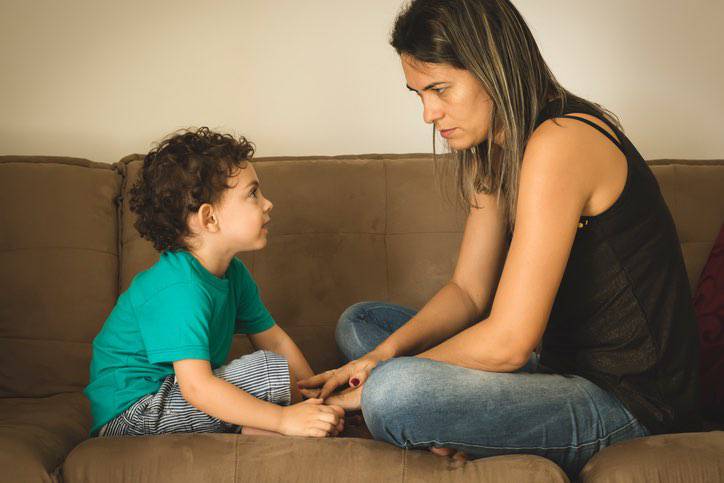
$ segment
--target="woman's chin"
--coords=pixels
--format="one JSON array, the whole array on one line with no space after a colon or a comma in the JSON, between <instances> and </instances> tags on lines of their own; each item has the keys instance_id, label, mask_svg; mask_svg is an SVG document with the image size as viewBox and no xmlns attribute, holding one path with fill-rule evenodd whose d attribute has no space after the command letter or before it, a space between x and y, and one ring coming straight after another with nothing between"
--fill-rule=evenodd
<instances>
[{"instance_id":1,"label":"woman's chin","mask_svg":"<svg viewBox=\"0 0 724 483\"><path fill-rule=\"evenodd\" d=\"M466 139L456 139L447 139L447 143L450 149L458 151L469 149L476 144Z\"/></svg>"}]
</instances>

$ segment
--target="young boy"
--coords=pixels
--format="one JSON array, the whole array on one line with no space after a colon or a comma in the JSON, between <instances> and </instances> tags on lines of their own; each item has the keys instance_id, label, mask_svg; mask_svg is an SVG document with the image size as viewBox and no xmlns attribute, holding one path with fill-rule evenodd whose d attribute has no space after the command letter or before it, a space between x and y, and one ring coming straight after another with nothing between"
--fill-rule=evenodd
<instances>
[{"instance_id":1,"label":"young boy","mask_svg":"<svg viewBox=\"0 0 724 483\"><path fill-rule=\"evenodd\" d=\"M255 170L249 161L254 147L243 138L238 139L202 128L195 131L183 131L164 140L145 157L142 171L131 191L130 209L137 214L136 229L162 253L157 263L135 277L127 291L123 293L94 342L90 382L85 392L91 403L93 419L92 436L141 435L181 432L221 432L270 433L323 437L342 431L344 411L337 406L324 405L320 399L302 400L295 380L312 376L313 371L292 339L278 326L260 300L256 284L235 253L265 248L272 203L262 195ZM246 333L257 352L241 357L225 365L234 333Z\"/></svg>"}]
</instances>

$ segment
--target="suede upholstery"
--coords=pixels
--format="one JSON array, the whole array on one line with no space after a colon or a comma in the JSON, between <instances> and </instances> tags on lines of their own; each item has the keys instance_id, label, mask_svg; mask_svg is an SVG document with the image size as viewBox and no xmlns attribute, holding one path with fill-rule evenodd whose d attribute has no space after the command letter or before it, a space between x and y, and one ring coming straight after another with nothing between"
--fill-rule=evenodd
<instances>
[{"instance_id":1,"label":"suede upholstery","mask_svg":"<svg viewBox=\"0 0 724 483\"><path fill-rule=\"evenodd\" d=\"M0 397L34 397L81 390L87 382L91 342L114 303L117 295L118 247L118 227L114 201L120 188L121 178L112 166L75 159L4 157L0 181L0 274Z\"/></svg>"},{"instance_id":2,"label":"suede upholstery","mask_svg":"<svg viewBox=\"0 0 724 483\"><path fill-rule=\"evenodd\" d=\"M505 456L460 463L419 451L405 451L380 442L348 438L315 439L254 437L233 435L169 435L161 437L86 439L90 423L87 402L80 392L87 382L91 343L119 295L137 273L155 262L159 255L133 228L134 217L128 208L128 192L138 174L142 158L134 154L111 166L73 158L0 156L0 338L0 481L251 481L568 481L553 462L534 456ZM255 164L265 194L275 204L267 249L240 255L258 283L262 297L276 319L298 343L316 371L334 367L342 361L333 339L337 316L350 304L364 300L386 300L418 308L450 277L463 231L464 213L446 200L433 176L433 164L429 155L367 155L357 156L259 159ZM581 472L582 481L715 481L724 477L724 431L648 437L607 448L598 454ZM650 162L676 223L692 288L697 281L724 216L724 161L661 160ZM245 337L236 337L231 358L251 350Z\"/></svg>"}]
</instances>

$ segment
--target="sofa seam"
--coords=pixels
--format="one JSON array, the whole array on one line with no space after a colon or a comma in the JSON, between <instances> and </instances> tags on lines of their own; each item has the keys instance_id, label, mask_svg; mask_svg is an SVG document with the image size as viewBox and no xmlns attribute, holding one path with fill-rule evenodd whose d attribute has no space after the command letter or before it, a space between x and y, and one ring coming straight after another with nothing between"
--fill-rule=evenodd
<instances>
[{"instance_id":1,"label":"sofa seam","mask_svg":"<svg viewBox=\"0 0 724 483\"><path fill-rule=\"evenodd\" d=\"M401 479L402 483L406 483L407 473L407 463L408 449L402 449L402 472Z\"/></svg>"},{"instance_id":2,"label":"sofa seam","mask_svg":"<svg viewBox=\"0 0 724 483\"><path fill-rule=\"evenodd\" d=\"M671 214L672 218L676 219L675 216L680 213L679 194L678 169L676 165L672 165L674 189L674 202L673 213ZM674 221L674 225L677 233L677 237L681 243L681 235Z\"/></svg>"},{"instance_id":3,"label":"sofa seam","mask_svg":"<svg viewBox=\"0 0 724 483\"><path fill-rule=\"evenodd\" d=\"M274 234L275 237L302 236L345 235L356 235L379 236L397 236L410 235L443 234L462 234L464 230L448 230L444 231L428 231L394 232L389 233L383 232L344 231L314 232L303 232L281 233Z\"/></svg>"},{"instance_id":4,"label":"sofa seam","mask_svg":"<svg viewBox=\"0 0 724 483\"><path fill-rule=\"evenodd\" d=\"M385 253L385 264L386 300L389 300L391 295L391 289L389 269L390 260L389 259L388 233L389 215L389 192L388 169L388 164L387 160L383 160L384 181L385 191L384 227L384 234L383 241Z\"/></svg>"},{"instance_id":5,"label":"sofa seam","mask_svg":"<svg viewBox=\"0 0 724 483\"><path fill-rule=\"evenodd\" d=\"M115 201L116 205L117 231L117 264L118 262L116 281L117 285L116 290L116 298L120 295L122 288L123 256L122 254L124 237L123 228L123 211L124 195L127 185L127 164L120 162L114 164L121 177L120 191Z\"/></svg>"},{"instance_id":6,"label":"sofa seam","mask_svg":"<svg viewBox=\"0 0 724 483\"><path fill-rule=\"evenodd\" d=\"M402 161L427 161L433 156L429 153L364 153L362 154L326 155L279 156L265 156L254 158L254 162L262 164L272 162L280 162L319 161L377 161L381 160L385 163L387 160Z\"/></svg>"},{"instance_id":7,"label":"sofa seam","mask_svg":"<svg viewBox=\"0 0 724 483\"><path fill-rule=\"evenodd\" d=\"M92 248L78 247L66 246L46 246L44 247L22 247L8 248L0 249L0 253L14 252L18 251L39 250L66 250L85 251L104 254L116 257L117 255L116 253L105 250L98 249Z\"/></svg>"},{"instance_id":8,"label":"sofa seam","mask_svg":"<svg viewBox=\"0 0 724 483\"><path fill-rule=\"evenodd\" d=\"M12 337L5 335L0 336L0 341L6 340L21 341L44 342L66 343L77 344L92 344L92 341L76 341L72 340L50 339L36 339L25 337Z\"/></svg>"},{"instance_id":9,"label":"sofa seam","mask_svg":"<svg viewBox=\"0 0 724 483\"><path fill-rule=\"evenodd\" d=\"M235 440L234 451L234 465L233 482L236 483L237 481L238 470L239 460L239 441L240 437L238 435L233 439Z\"/></svg>"},{"instance_id":10,"label":"sofa seam","mask_svg":"<svg viewBox=\"0 0 724 483\"><path fill-rule=\"evenodd\" d=\"M38 165L60 165L74 167L78 167L84 169L91 169L104 171L113 170L114 163L108 163L90 160L85 158L62 157L56 157L59 159L53 159L41 161L32 161L33 158L40 157L47 157L42 155L0 155L0 164L15 164ZM11 160L2 158L8 157L17 156L21 158L28 158ZM71 162L72 160L82 161L80 163ZM54 158L52 155L50 158ZM90 164L82 163L86 162Z\"/></svg>"}]
</instances>

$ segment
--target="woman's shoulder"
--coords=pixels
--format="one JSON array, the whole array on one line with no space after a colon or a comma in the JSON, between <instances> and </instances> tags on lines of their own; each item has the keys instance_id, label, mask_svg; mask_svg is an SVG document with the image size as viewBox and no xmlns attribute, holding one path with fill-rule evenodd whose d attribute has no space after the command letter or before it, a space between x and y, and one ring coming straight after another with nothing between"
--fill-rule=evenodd
<instances>
[{"instance_id":1,"label":"woman's shoulder","mask_svg":"<svg viewBox=\"0 0 724 483\"><path fill-rule=\"evenodd\" d=\"M541 122L530 137L524 154L523 165L528 164L530 168L544 170L559 168L557 172L574 176L589 195L583 214L590 216L602 211L613 203L621 193L627 177L627 163L617 131L599 117L586 110L565 113L559 117L552 117Z\"/></svg>"},{"instance_id":2,"label":"woman's shoulder","mask_svg":"<svg viewBox=\"0 0 724 483\"><path fill-rule=\"evenodd\" d=\"M605 137L615 142L613 147L620 149L621 141L620 131L616 127L616 123L606 116L606 111L593 103L572 95L564 99L555 99L548 102L541 110L537 118L535 127L527 143L526 148L534 150L564 150L568 152L582 152L588 158L600 151L604 155L610 155L611 144Z\"/></svg>"}]
</instances>

